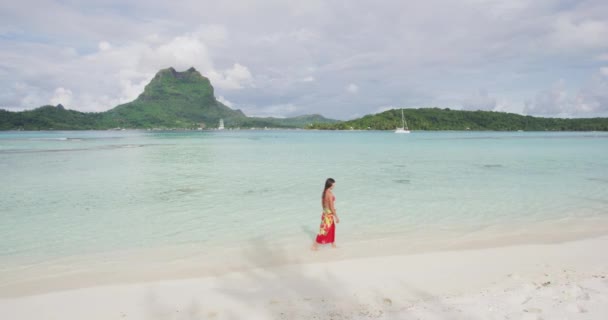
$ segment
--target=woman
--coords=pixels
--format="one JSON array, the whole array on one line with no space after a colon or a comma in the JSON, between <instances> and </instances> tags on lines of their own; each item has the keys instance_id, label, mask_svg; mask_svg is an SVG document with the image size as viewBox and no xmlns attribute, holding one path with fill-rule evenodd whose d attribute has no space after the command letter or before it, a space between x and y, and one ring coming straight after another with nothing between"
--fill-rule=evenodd
<instances>
[{"instance_id":1,"label":"woman","mask_svg":"<svg viewBox=\"0 0 608 320\"><path fill-rule=\"evenodd\" d=\"M335 248L335 223L339 223L339 219L334 205L335 201L335 197L332 191L335 185L335 180L331 178L328 178L325 183L324 190L322 194L322 206L323 210L321 220L320 230L312 247L312 250L318 250L318 244L324 244L331 243L332 247Z\"/></svg>"}]
</instances>

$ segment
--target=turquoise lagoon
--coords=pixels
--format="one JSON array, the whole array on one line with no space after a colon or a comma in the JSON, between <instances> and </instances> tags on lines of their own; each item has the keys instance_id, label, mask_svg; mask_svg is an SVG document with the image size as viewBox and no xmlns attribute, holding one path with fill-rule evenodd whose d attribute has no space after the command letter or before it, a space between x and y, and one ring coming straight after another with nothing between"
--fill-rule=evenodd
<instances>
[{"instance_id":1,"label":"turquoise lagoon","mask_svg":"<svg viewBox=\"0 0 608 320\"><path fill-rule=\"evenodd\" d=\"M608 134L597 132L414 132L408 135L369 131L228 130L224 131L96 131L0 132L0 257L5 271L27 264L67 257L186 246L195 250L242 246L255 239L307 248L318 227L321 209L319 200L326 177L336 178L336 207L342 220L338 228L338 241L345 245L396 240L412 244L443 236L456 242L483 233L486 240L504 234L534 236L534 231L557 223L561 226L556 235L561 234L565 227L587 221L590 228L608 220Z\"/></svg>"}]
</instances>

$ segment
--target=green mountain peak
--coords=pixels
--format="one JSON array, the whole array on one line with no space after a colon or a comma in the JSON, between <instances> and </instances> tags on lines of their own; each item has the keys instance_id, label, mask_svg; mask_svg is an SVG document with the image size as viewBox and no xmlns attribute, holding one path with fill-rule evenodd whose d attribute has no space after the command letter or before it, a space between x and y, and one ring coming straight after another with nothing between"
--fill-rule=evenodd
<instances>
[{"instance_id":1,"label":"green mountain peak","mask_svg":"<svg viewBox=\"0 0 608 320\"><path fill-rule=\"evenodd\" d=\"M108 123L119 123L121 127L196 127L200 125L207 127L216 127L220 119L235 119L246 118L241 111L231 109L217 101L214 95L214 90L209 79L201 75L196 69L192 67L185 71L181 72L176 71L173 66L159 71L145 88L143 93L133 101L119 106L107 112L109 118Z\"/></svg>"},{"instance_id":2,"label":"green mountain peak","mask_svg":"<svg viewBox=\"0 0 608 320\"><path fill-rule=\"evenodd\" d=\"M182 73L177 71L172 67L169 68L160 70L145 88L143 93L137 99L149 100L162 99L170 99L179 96L187 96L191 99L199 99L204 103L215 103L214 90L208 78L201 75L196 69L192 67Z\"/></svg>"}]
</instances>

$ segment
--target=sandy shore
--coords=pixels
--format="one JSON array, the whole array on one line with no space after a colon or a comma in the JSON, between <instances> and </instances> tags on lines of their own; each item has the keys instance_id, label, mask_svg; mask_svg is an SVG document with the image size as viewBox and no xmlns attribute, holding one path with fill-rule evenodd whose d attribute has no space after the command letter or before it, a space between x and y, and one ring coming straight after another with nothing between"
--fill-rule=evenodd
<instances>
[{"instance_id":1,"label":"sandy shore","mask_svg":"<svg viewBox=\"0 0 608 320\"><path fill-rule=\"evenodd\" d=\"M302 252L311 262L269 267L263 265L276 251L257 252L258 257L250 257L252 269L225 273L217 276L111 285L105 285L13 297L0 298L0 319L308 319L608 319L608 249L608 236L551 244L506 246L493 248L357 258L337 261L330 259L344 249L323 248L320 252Z\"/></svg>"}]
</instances>

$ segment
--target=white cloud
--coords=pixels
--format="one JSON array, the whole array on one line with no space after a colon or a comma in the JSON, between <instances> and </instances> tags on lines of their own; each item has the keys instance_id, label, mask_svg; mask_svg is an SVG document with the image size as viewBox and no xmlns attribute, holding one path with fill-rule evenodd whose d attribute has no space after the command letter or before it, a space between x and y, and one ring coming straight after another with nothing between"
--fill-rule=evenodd
<instances>
[{"instance_id":1,"label":"white cloud","mask_svg":"<svg viewBox=\"0 0 608 320\"><path fill-rule=\"evenodd\" d=\"M467 98L462 102L462 106L464 110L495 110L497 106L497 99L489 96L488 92L484 89L480 89L477 94Z\"/></svg>"},{"instance_id":2,"label":"white cloud","mask_svg":"<svg viewBox=\"0 0 608 320\"><path fill-rule=\"evenodd\" d=\"M394 109L398 109L398 107L390 106L385 106L381 107L378 107L373 113L375 114L384 112L390 110Z\"/></svg>"},{"instance_id":3,"label":"white cloud","mask_svg":"<svg viewBox=\"0 0 608 320\"><path fill-rule=\"evenodd\" d=\"M101 51L105 51L111 49L111 44L106 41L103 41L99 43L98 46Z\"/></svg>"},{"instance_id":4,"label":"white cloud","mask_svg":"<svg viewBox=\"0 0 608 320\"><path fill-rule=\"evenodd\" d=\"M241 88L253 86L253 78L251 73L248 68L238 63L235 63L232 68L220 71L213 70L209 72L209 77L213 85L223 89L241 89Z\"/></svg>"},{"instance_id":5,"label":"white cloud","mask_svg":"<svg viewBox=\"0 0 608 320\"><path fill-rule=\"evenodd\" d=\"M50 98L50 94L39 88L24 82L18 81L8 88L9 90L1 95L4 100L8 102L0 106L0 109L5 109L15 111L30 109L23 106L29 106L34 105L38 107L42 105L47 104Z\"/></svg>"},{"instance_id":6,"label":"white cloud","mask_svg":"<svg viewBox=\"0 0 608 320\"><path fill-rule=\"evenodd\" d=\"M159 44L162 40L160 36L158 34L154 33L155 34L150 34L144 37L144 41L151 44Z\"/></svg>"},{"instance_id":7,"label":"white cloud","mask_svg":"<svg viewBox=\"0 0 608 320\"><path fill-rule=\"evenodd\" d=\"M223 104L231 108L233 107L233 103L226 99L222 96L218 96L220 97L217 97L217 100Z\"/></svg>"},{"instance_id":8,"label":"white cloud","mask_svg":"<svg viewBox=\"0 0 608 320\"><path fill-rule=\"evenodd\" d=\"M549 89L539 92L536 96L534 100L527 102L524 110L525 114L548 116L573 117L594 117L608 114L608 78L598 73L591 79L589 83L579 89L576 95L571 94L566 90L565 83L562 79Z\"/></svg>"},{"instance_id":9,"label":"white cloud","mask_svg":"<svg viewBox=\"0 0 608 320\"><path fill-rule=\"evenodd\" d=\"M578 79L598 74L598 63L608 60L608 2L594 0L572 4L564 2L515 0L511 1L484 0L407 2L391 0L379 4L314 0L299 3L263 0L251 4L214 2L186 1L175 4L155 0L129 5L129 10L108 1L36 1L37 10L31 11L33 0L12 2L1 10L0 43L0 108L33 108L49 102L58 88L70 88L72 109L84 111L101 111L135 98L159 69L172 66L181 71L192 66L211 79L217 94L233 101L248 102L251 113L264 112L264 106L298 105L296 112L284 107L280 112L320 113L338 118L373 112L377 106L398 105L480 108L491 110L521 111L525 97L532 97L527 110L588 114L603 112L601 81L585 83ZM543 87L557 76L567 80L569 85L563 107L545 106L556 89ZM28 90L13 90L13 82L27 83ZM492 88L492 94L463 94L475 92L479 88ZM606 69L600 69L598 79L605 78Z\"/></svg>"},{"instance_id":10,"label":"white cloud","mask_svg":"<svg viewBox=\"0 0 608 320\"><path fill-rule=\"evenodd\" d=\"M301 28L294 31L284 32L273 32L268 34L264 34L259 37L255 40L265 45L286 45L290 43L294 43L301 42L299 43L311 42L319 39L320 35L316 32L305 28Z\"/></svg>"},{"instance_id":11,"label":"white cloud","mask_svg":"<svg viewBox=\"0 0 608 320\"><path fill-rule=\"evenodd\" d=\"M608 78L605 74L594 76L588 84L580 90L575 99L574 109L576 115L591 116L606 116L608 113Z\"/></svg>"},{"instance_id":12,"label":"white cloud","mask_svg":"<svg viewBox=\"0 0 608 320\"><path fill-rule=\"evenodd\" d=\"M601 67L600 69L600 73L603 75L608 77L608 67Z\"/></svg>"},{"instance_id":13,"label":"white cloud","mask_svg":"<svg viewBox=\"0 0 608 320\"><path fill-rule=\"evenodd\" d=\"M227 29L222 25L203 25L198 27L198 29L196 33L201 40L210 46L216 47L220 47L225 45L229 37Z\"/></svg>"},{"instance_id":14,"label":"white cloud","mask_svg":"<svg viewBox=\"0 0 608 320\"><path fill-rule=\"evenodd\" d=\"M145 79L138 82L136 81L138 80L125 78L120 80L121 95L118 99L118 103L124 103L132 101L140 95L144 91L145 87L149 82L152 77L151 75L146 77L142 78Z\"/></svg>"},{"instance_id":15,"label":"white cloud","mask_svg":"<svg viewBox=\"0 0 608 320\"><path fill-rule=\"evenodd\" d=\"M72 97L73 94L71 90L61 87L56 89L53 96L50 100L50 104L52 105L56 105L61 104L65 107L69 106L71 105Z\"/></svg>"},{"instance_id":16,"label":"white cloud","mask_svg":"<svg viewBox=\"0 0 608 320\"><path fill-rule=\"evenodd\" d=\"M274 117L281 118L289 115L293 115L297 111L299 110L298 107L290 103L285 104L279 104L260 107L252 107L250 106L242 108L242 111L249 116L260 117Z\"/></svg>"},{"instance_id":17,"label":"white cloud","mask_svg":"<svg viewBox=\"0 0 608 320\"><path fill-rule=\"evenodd\" d=\"M534 99L534 100L526 102L524 113L531 115L539 115L543 116L550 115L566 116L569 108L572 106L572 101L568 96L564 81L560 80L550 88L539 92Z\"/></svg>"},{"instance_id":18,"label":"white cloud","mask_svg":"<svg viewBox=\"0 0 608 320\"><path fill-rule=\"evenodd\" d=\"M492 111L506 112L513 113L517 113L521 114L523 112L522 110L523 106L518 106L514 103L506 99L501 99L496 102L496 106L494 107Z\"/></svg>"},{"instance_id":19,"label":"white cloud","mask_svg":"<svg viewBox=\"0 0 608 320\"><path fill-rule=\"evenodd\" d=\"M359 91L359 87L356 85L352 83L346 87L346 91L353 94L357 93Z\"/></svg>"},{"instance_id":20,"label":"white cloud","mask_svg":"<svg viewBox=\"0 0 608 320\"><path fill-rule=\"evenodd\" d=\"M602 48L607 46L608 32L608 22L604 19L581 19L577 17L573 17L571 13L566 13L559 16L555 21L553 27L553 33L551 37L552 42L560 47L570 49L580 49L580 47Z\"/></svg>"},{"instance_id":21,"label":"white cloud","mask_svg":"<svg viewBox=\"0 0 608 320\"><path fill-rule=\"evenodd\" d=\"M227 36L223 28L215 26L208 28L202 26L193 33L187 33L173 37L162 37L157 34L124 44L111 45L108 41L100 41L97 45L97 51L83 55L70 48L57 49L53 45L38 46L26 45L22 50L23 55L0 53L9 69L13 69L23 78L41 78L36 87L29 86L29 90L13 90L6 93L0 92L0 106L13 109L34 108L52 101L70 105L73 109L83 111L102 111L132 100L142 93L145 86L153 77L158 70L172 66L179 71L194 67L205 76L212 78L212 85L224 89L238 89L253 86L253 76L246 65L235 63L227 69L216 68L206 40L215 44L221 44ZM20 64L30 66L27 71L16 70ZM0 73L4 64L0 61ZM28 79L20 82L27 83Z\"/></svg>"},{"instance_id":22,"label":"white cloud","mask_svg":"<svg viewBox=\"0 0 608 320\"><path fill-rule=\"evenodd\" d=\"M169 41L164 43L157 47L153 46L144 50L137 52L140 59L140 65L144 68L165 68L169 66L182 70L194 66L199 70L204 72L213 70L213 65L206 44L195 35L191 34L186 34L174 38Z\"/></svg>"}]
</instances>

